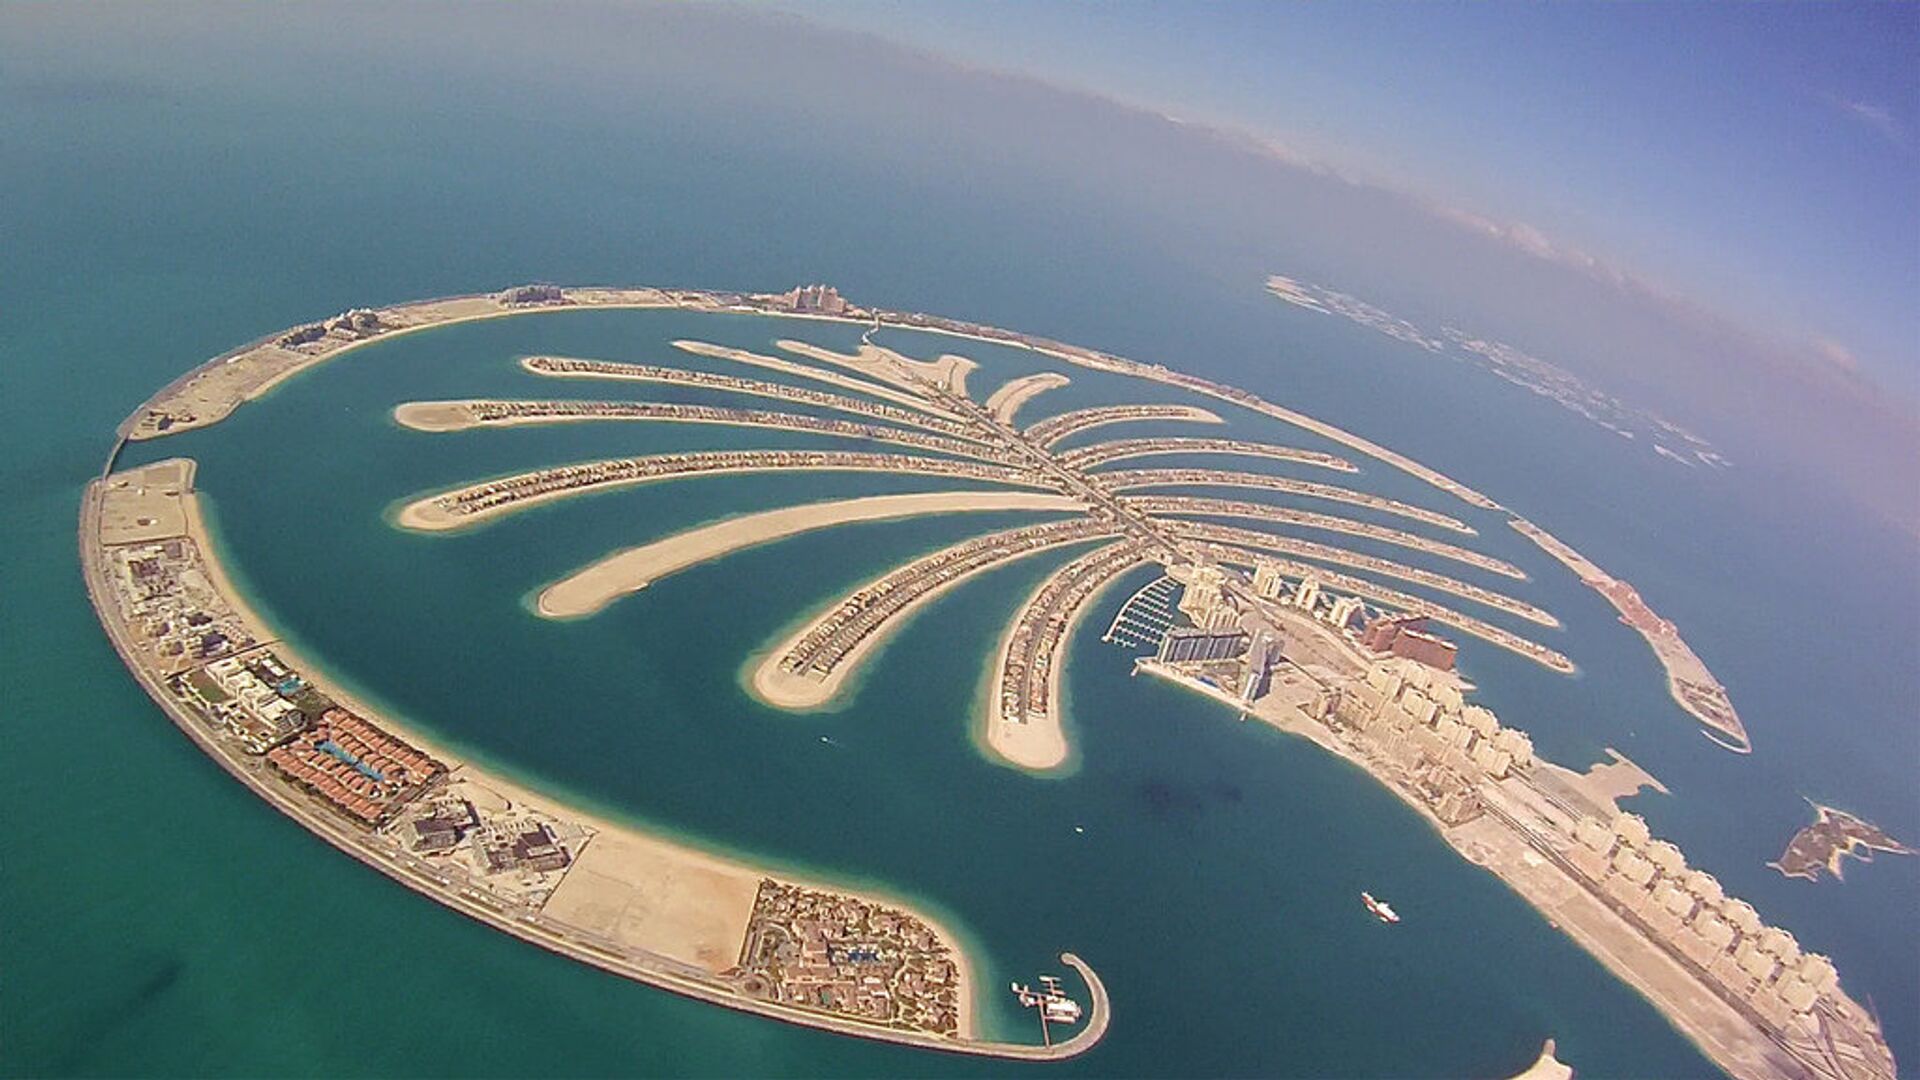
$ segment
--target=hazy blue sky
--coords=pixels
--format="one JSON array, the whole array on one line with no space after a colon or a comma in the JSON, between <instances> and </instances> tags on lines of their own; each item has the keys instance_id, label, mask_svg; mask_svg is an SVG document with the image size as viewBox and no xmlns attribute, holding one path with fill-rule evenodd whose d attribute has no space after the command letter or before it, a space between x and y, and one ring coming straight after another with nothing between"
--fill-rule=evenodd
<instances>
[{"instance_id":1,"label":"hazy blue sky","mask_svg":"<svg viewBox=\"0 0 1920 1080\"><path fill-rule=\"evenodd\" d=\"M878 4L860 0L800 8L626 4L406 5L234 4L0 5L0 110L49 143L102 155L122 143L33 130L40 102L94 101L100 118L121 118L140 102L203 110L236 101L286 139L309 137L284 118L318 113L347 130L379 120L412 133L408 159L357 152L361 133L296 183L253 176L256 160L223 144L196 161L196 180L229 176L287 221L339 196L349 217L390 221L458 267L470 235L428 230L394 192L411 192L435 211L492 183L484 212L551 213L558 205L625 209L551 227L555 250L612 244L618 279L659 281L778 288L800 275L839 282L873 303L948 311L1096 344L1129 339L1147 354L1179 357L1178 342L1114 297L1088 325L1060 306L1030 311L1028 297L1071 295L1086 263L1152 265L1156 277L1223 304L1272 305L1259 284L1271 272L1322 282L1429 325L1449 324L1512 343L1705 433L1746 467L1852 493L1920 538L1920 78L1912 71L1920 7L1651 6ZM160 183L150 164L38 155L20 173L40 188L0 193L0 209L72 187L106 196L128 181ZM442 117L497 110L499 139L575 135L526 175L505 172ZM720 223L686 210L729 178L792 170L785 210L758 189ZM856 199L845 216L895 255L838 265L812 201ZM642 177L622 155L663 130L674 134L644 159L645 177L701 176L701 187L637 199ZM1049 259L955 264L997 228ZM574 280L582 263L526 250L513 276ZM415 191L394 181L457 159L470 170L448 191ZM949 310L956 273L974 285L976 308ZM266 258L259 237L240 237L231 254ZM878 214L861 197L898 204Z\"/></svg>"},{"instance_id":2,"label":"hazy blue sky","mask_svg":"<svg viewBox=\"0 0 1920 1080\"><path fill-rule=\"evenodd\" d=\"M1209 4L937 2L912 5L847 0L825 6L790 5L810 18L858 27L984 66L1025 73L1191 119L1246 129L1339 170L1513 229L1515 241L1577 259L1587 255L1754 328L1814 346L1842 365L1854 357L1876 382L1920 395L1920 5L1813 5Z\"/></svg>"}]
</instances>

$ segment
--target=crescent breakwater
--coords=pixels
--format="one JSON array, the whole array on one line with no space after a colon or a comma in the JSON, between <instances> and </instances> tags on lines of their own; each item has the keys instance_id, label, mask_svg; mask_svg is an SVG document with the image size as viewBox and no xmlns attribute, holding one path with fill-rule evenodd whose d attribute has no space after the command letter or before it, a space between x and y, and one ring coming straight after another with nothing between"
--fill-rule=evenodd
<instances>
[{"instance_id":1,"label":"crescent breakwater","mask_svg":"<svg viewBox=\"0 0 1920 1080\"><path fill-rule=\"evenodd\" d=\"M974 974L957 936L934 919L889 897L772 873L567 806L457 757L405 722L358 702L270 629L228 578L197 505L191 460L171 459L90 482L82 503L82 563L89 594L115 648L141 685L176 725L235 779L327 843L416 892L542 948L675 993L792 1023L926 1049L1025 1060L1059 1059L1085 1051L1105 1033L1111 1006L1097 975L1071 953L1061 958L1080 975L1091 998L1088 1024L1072 1038L1046 1046L980 1040L973 1019ZM803 968L772 944L791 940L828 958ZM855 944L861 963L843 960Z\"/></svg>"}]
</instances>

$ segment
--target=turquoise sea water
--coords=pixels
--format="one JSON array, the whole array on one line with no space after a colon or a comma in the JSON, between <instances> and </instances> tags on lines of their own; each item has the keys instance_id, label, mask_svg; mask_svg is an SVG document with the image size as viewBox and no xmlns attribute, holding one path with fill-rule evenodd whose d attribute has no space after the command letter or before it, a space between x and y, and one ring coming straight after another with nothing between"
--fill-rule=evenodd
<instances>
[{"instance_id":1,"label":"turquoise sea water","mask_svg":"<svg viewBox=\"0 0 1920 1080\"><path fill-rule=\"evenodd\" d=\"M0 328L0 409L5 409L5 839L0 841L0 1070L12 1074L973 1074L981 1062L900 1051L732 1014L609 977L476 926L337 855L242 791L174 731L125 675L88 610L72 554L78 494L129 408L178 371L257 334L346 307L542 279L771 288L826 277L860 300L979 318L1220 377L1352 428L1462 477L1578 545L1674 619L1730 688L1759 749L1746 759L1714 749L1666 697L1657 663L1607 606L1505 527L1375 465L1368 488L1469 518L1492 550L1535 574L1521 592L1567 622L1544 637L1583 667L1575 680L1469 643L1464 664L1489 704L1570 765L1617 745L1673 788L1634 807L1761 912L1836 959L1848 989L1878 1005L1900 1058L1920 1061L1919 991L1909 929L1920 859L1852 866L1849 884L1789 882L1762 866L1808 816L1801 795L1854 809L1913 840L1910 612L1918 599L1903 547L1804 495L1661 465L1507 385L1261 297L1256 268L1287 253L1129 247L1082 201L911 170L882 175L846 142L646 117L624 119L621 141L581 142L594 117L527 125L510 102L447 108L430 135L354 122L388 105L371 92L309 109L276 97L79 84L7 99L0 190L8 207L8 306ZM985 762L967 735L983 666L1011 610L1065 551L973 579L896 637L843 710L799 718L758 707L739 690L740 665L803 612L895 563L1018 515L871 524L802 537L690 571L579 623L545 623L524 610L529 591L612 548L683 525L786 501L939 486L895 477L715 478L583 499L452 537L399 533L383 517L395 501L441 484L552 462L662 448L745 445L734 429L615 424L426 436L393 426L386 410L412 396L619 396L619 386L535 380L511 361L535 349L660 362L680 335L758 347L797 329L762 319L582 312L457 327L371 347L295 381L216 428L137 447L126 460L193 455L228 559L273 622L367 694L479 757L604 808L774 865L878 885L939 909L981 949L989 1029L1017 1036L1026 1022L993 987L1033 975L1069 947L1097 966L1115 996L1113 1033L1058 1074L1495 1075L1526 1063L1548 1035L1585 1075L1704 1075L1713 1069L1648 1006L1355 769L1128 670L1097 630L1141 573L1112 590L1074 643L1067 689L1080 769L1045 782ZM1164 393L1078 371L1022 414ZM975 395L1038 364L1027 355L963 342L982 364ZM1392 898L1409 922L1385 932L1353 902L1360 888ZM1316 446L1310 436L1238 417L1231 432ZM945 339L890 332L883 341L919 356L955 346ZM795 336L844 346L854 330L806 323ZM751 445L829 445L806 436L753 436Z\"/></svg>"}]
</instances>

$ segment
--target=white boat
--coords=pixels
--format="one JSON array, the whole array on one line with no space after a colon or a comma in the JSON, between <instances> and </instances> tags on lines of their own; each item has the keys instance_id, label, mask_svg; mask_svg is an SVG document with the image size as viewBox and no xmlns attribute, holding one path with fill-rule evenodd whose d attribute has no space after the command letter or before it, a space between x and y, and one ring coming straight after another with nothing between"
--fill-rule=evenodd
<instances>
[{"instance_id":1,"label":"white boat","mask_svg":"<svg viewBox=\"0 0 1920 1080\"><path fill-rule=\"evenodd\" d=\"M1392 924L1400 922L1400 917L1387 902L1376 900L1369 892L1361 892L1361 898L1367 910L1382 922Z\"/></svg>"},{"instance_id":2,"label":"white boat","mask_svg":"<svg viewBox=\"0 0 1920 1080\"><path fill-rule=\"evenodd\" d=\"M1042 975L1043 991L1036 992L1029 987L1016 983L1010 984L1011 989L1023 1006L1040 1009L1044 1022L1070 1024L1078 1023L1082 1017L1082 1007L1062 990L1058 977Z\"/></svg>"}]
</instances>

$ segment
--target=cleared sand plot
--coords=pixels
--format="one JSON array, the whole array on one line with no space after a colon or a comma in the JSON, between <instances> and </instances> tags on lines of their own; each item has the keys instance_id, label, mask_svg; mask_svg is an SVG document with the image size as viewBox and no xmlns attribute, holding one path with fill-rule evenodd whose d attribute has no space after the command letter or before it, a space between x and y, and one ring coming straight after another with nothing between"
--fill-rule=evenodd
<instances>
[{"instance_id":1,"label":"cleared sand plot","mask_svg":"<svg viewBox=\"0 0 1920 1080\"><path fill-rule=\"evenodd\" d=\"M542 910L549 917L631 948L643 949L717 974L737 963L761 876L747 866L724 861L656 839L628 831L599 833L590 840Z\"/></svg>"},{"instance_id":2,"label":"cleared sand plot","mask_svg":"<svg viewBox=\"0 0 1920 1080\"><path fill-rule=\"evenodd\" d=\"M863 343L857 353L845 354L797 340L781 339L775 343L785 351L821 362L839 365L898 385L914 386L916 380L932 383L959 397L969 397L966 383L967 375L979 366L969 358L946 353L934 361L917 361L889 349Z\"/></svg>"},{"instance_id":3,"label":"cleared sand plot","mask_svg":"<svg viewBox=\"0 0 1920 1080\"><path fill-rule=\"evenodd\" d=\"M677 340L671 343L677 348L694 355L727 360L818 382L883 400L942 415L952 415L918 395L832 371L822 370L788 360L739 349L691 340ZM783 349L789 343L781 342Z\"/></svg>"},{"instance_id":4,"label":"cleared sand plot","mask_svg":"<svg viewBox=\"0 0 1920 1080\"><path fill-rule=\"evenodd\" d=\"M187 533L188 522L181 496L190 489L196 464L187 459L170 459L138 469L114 475L103 485L100 501L100 543L115 545L176 537Z\"/></svg>"}]
</instances>

